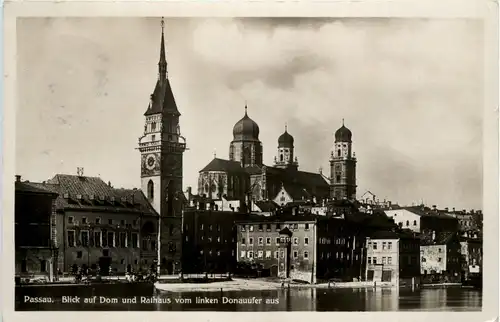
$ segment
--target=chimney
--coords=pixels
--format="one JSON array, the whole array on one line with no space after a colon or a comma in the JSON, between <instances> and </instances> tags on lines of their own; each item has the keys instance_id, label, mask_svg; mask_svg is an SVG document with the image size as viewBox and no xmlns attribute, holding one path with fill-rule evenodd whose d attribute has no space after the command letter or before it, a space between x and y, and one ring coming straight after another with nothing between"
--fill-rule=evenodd
<instances>
[{"instance_id":1,"label":"chimney","mask_svg":"<svg viewBox=\"0 0 500 322\"><path fill-rule=\"evenodd\" d=\"M435 212L437 210L437 206L435 205L432 206L432 207Z\"/></svg>"},{"instance_id":2,"label":"chimney","mask_svg":"<svg viewBox=\"0 0 500 322\"><path fill-rule=\"evenodd\" d=\"M446 206L445 211L448 212L449 210L448 206L447 208Z\"/></svg>"},{"instance_id":3,"label":"chimney","mask_svg":"<svg viewBox=\"0 0 500 322\"><path fill-rule=\"evenodd\" d=\"M192 194L192 187L188 186L190 187L187 187L188 196L191 196Z\"/></svg>"},{"instance_id":4,"label":"chimney","mask_svg":"<svg viewBox=\"0 0 500 322\"><path fill-rule=\"evenodd\" d=\"M21 175L17 175L15 176L16 182L21 182Z\"/></svg>"}]
</instances>

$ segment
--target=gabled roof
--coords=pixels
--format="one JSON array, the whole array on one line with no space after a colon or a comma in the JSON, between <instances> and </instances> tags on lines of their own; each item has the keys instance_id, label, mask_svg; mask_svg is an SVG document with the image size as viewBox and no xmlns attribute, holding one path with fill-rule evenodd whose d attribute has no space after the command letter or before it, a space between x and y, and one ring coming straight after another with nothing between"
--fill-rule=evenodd
<instances>
[{"instance_id":1,"label":"gabled roof","mask_svg":"<svg viewBox=\"0 0 500 322\"><path fill-rule=\"evenodd\" d=\"M270 212L275 210L280 207L275 202L270 200L265 200L267 201L256 201L255 203L259 208L262 212Z\"/></svg>"},{"instance_id":2,"label":"gabled roof","mask_svg":"<svg viewBox=\"0 0 500 322\"><path fill-rule=\"evenodd\" d=\"M226 160L217 158L214 158L212 161L201 170L199 172L217 171L230 172L242 172L244 171L239 162L235 161Z\"/></svg>"}]
</instances>

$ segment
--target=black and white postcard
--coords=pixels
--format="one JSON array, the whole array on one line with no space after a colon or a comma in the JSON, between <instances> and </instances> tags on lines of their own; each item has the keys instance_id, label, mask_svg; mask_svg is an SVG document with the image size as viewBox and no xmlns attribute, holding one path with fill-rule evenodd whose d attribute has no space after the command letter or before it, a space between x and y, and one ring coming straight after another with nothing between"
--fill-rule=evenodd
<instances>
[{"instance_id":1,"label":"black and white postcard","mask_svg":"<svg viewBox=\"0 0 500 322\"><path fill-rule=\"evenodd\" d=\"M337 312L326 319L364 319L355 312L384 312L397 321L402 312L427 312L427 319L443 312L468 312L467 321L494 319L498 308L498 121L497 114L496 5L483 1L463 1L448 5L428 3L412 4L395 1L384 9L363 3L286 3L265 5L257 3L113 3L45 4L7 3L5 25L5 69L3 231L4 251L2 258L4 299L13 317L45 311L113 311L117 314L158 311L177 312L168 319L184 319L187 312L207 311L199 319L220 320L220 312L239 312L242 319L252 319L251 312ZM423 320L423 315L405 315L404 319ZM65 318L88 319L85 314Z\"/></svg>"}]
</instances>

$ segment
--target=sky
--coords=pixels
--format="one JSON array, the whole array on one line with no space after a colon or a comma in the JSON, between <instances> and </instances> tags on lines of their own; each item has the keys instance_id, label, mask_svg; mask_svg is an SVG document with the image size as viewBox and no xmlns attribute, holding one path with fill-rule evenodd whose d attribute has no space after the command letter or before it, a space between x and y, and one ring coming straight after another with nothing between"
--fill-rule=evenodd
<instances>
[{"instance_id":1,"label":"sky","mask_svg":"<svg viewBox=\"0 0 500 322\"><path fill-rule=\"evenodd\" d=\"M283 133L285 124L295 139L295 152L301 170L329 174L329 159L334 139L333 135L343 122L353 133L353 146L357 159L358 198L368 189L378 197L405 205L423 201L429 205L461 209L482 209L483 31L481 21L461 19L444 20L361 18L337 19L283 18L165 18L165 35L169 76L179 110L181 131L186 138L189 150L184 153L184 189L191 185L196 191L198 172L215 156L227 159L234 124L243 117L246 101L249 116L259 124L265 164L272 165L277 148L277 138ZM31 181L44 181L59 173L76 174L78 167L83 167L85 176L99 176L116 187L140 187L140 153L136 149L144 128L144 114L157 78L161 29L160 18L24 18L18 20L17 30L18 58L18 107L16 117L16 173Z\"/></svg>"}]
</instances>

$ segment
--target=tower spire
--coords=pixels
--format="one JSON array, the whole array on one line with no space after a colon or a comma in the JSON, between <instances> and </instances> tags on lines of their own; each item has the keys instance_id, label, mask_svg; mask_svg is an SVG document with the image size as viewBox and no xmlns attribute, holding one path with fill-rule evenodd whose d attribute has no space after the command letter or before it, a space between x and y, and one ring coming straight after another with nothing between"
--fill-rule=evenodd
<instances>
[{"instance_id":1,"label":"tower spire","mask_svg":"<svg viewBox=\"0 0 500 322\"><path fill-rule=\"evenodd\" d=\"M167 65L165 51L164 31L164 27L165 23L164 24L164 19L162 16L161 23L161 40L160 55L159 64L158 62L159 70L159 79L162 80L166 79L167 75Z\"/></svg>"}]
</instances>

